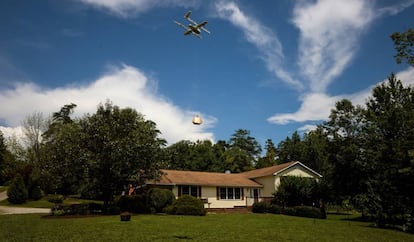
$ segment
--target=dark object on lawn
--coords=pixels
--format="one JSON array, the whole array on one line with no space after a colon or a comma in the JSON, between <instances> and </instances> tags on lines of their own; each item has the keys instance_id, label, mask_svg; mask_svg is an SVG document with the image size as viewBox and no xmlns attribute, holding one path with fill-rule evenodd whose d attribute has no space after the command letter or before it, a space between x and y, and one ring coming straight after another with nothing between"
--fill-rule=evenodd
<instances>
[{"instance_id":1,"label":"dark object on lawn","mask_svg":"<svg viewBox=\"0 0 414 242\"><path fill-rule=\"evenodd\" d=\"M130 221L131 219L131 213L127 212L124 212L120 213L120 220L123 221Z\"/></svg>"}]
</instances>

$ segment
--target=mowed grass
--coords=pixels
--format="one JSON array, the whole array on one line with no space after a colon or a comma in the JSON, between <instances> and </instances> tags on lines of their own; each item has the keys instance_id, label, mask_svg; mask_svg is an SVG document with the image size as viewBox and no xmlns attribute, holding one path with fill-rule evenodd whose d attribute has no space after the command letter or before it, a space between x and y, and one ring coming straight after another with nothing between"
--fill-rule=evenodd
<instances>
[{"instance_id":1,"label":"mowed grass","mask_svg":"<svg viewBox=\"0 0 414 242\"><path fill-rule=\"evenodd\" d=\"M342 216L330 215L327 220L318 220L280 215L268 214L210 214L200 217L188 216L150 215L133 215L131 222L121 222L118 216L106 216L79 218L61 218L55 219L43 218L39 215L0 215L0 237L2 241L251 241L376 241L414 241L414 235L392 230L387 230L370 227L369 223L341 220Z\"/></svg>"}]
</instances>

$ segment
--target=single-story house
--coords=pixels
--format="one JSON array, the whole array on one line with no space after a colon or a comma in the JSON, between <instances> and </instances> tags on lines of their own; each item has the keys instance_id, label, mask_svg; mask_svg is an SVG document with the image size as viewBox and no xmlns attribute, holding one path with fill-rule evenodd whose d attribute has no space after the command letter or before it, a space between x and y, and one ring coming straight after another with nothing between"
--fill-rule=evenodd
<instances>
[{"instance_id":1,"label":"single-story house","mask_svg":"<svg viewBox=\"0 0 414 242\"><path fill-rule=\"evenodd\" d=\"M295 176L308 177L316 179L323 177L315 171L298 161L294 161L260 169L239 173L227 173L189 171L169 170L162 170L162 175L157 181L148 181L148 185L171 189L177 198L183 195L191 195L199 198L203 200L206 208L224 208L245 207L252 206L254 202L262 201L271 198L279 185L281 180L285 176Z\"/></svg>"}]
</instances>

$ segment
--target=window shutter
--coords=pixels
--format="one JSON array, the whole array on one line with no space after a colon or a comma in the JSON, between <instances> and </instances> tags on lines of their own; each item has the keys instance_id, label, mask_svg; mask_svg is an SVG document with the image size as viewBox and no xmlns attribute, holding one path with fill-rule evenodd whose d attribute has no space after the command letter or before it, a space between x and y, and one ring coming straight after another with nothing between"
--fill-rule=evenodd
<instances>
[{"instance_id":1,"label":"window shutter","mask_svg":"<svg viewBox=\"0 0 414 242\"><path fill-rule=\"evenodd\" d=\"M244 199L244 189L242 186L241 191L241 195L243 201Z\"/></svg>"},{"instance_id":2,"label":"window shutter","mask_svg":"<svg viewBox=\"0 0 414 242\"><path fill-rule=\"evenodd\" d=\"M201 191L201 186L198 186L198 196L200 199L202 194Z\"/></svg>"},{"instance_id":3,"label":"window shutter","mask_svg":"<svg viewBox=\"0 0 414 242\"><path fill-rule=\"evenodd\" d=\"M182 190L182 186L180 185L178 185L178 197L181 197Z\"/></svg>"},{"instance_id":4,"label":"window shutter","mask_svg":"<svg viewBox=\"0 0 414 242\"><path fill-rule=\"evenodd\" d=\"M216 191L217 200L220 200L220 188L218 187L217 186Z\"/></svg>"}]
</instances>

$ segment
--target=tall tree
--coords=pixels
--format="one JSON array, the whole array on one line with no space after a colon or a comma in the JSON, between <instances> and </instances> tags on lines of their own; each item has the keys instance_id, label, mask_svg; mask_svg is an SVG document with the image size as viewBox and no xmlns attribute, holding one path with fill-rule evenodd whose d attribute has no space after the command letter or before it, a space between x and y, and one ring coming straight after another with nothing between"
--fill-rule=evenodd
<instances>
[{"instance_id":1,"label":"tall tree","mask_svg":"<svg viewBox=\"0 0 414 242\"><path fill-rule=\"evenodd\" d=\"M329 121L324 124L327 134L330 139L329 147L330 161L333 165L334 173L332 178L333 188L336 193L336 197L339 202L347 198L355 196L363 191L363 182L367 175L366 165L362 159L361 149L360 148L363 143L362 129L364 124L364 110L360 107L356 107L348 100L344 99L336 103L335 108L331 112ZM350 174L352 174L352 179L349 179Z\"/></svg>"},{"instance_id":2,"label":"tall tree","mask_svg":"<svg viewBox=\"0 0 414 242\"><path fill-rule=\"evenodd\" d=\"M251 164L250 167L253 167L260 155L262 150L260 145L256 140L254 137L250 136L250 131L241 129L239 129L235 131L235 132L231 137L228 143L231 148L237 148L241 150L245 151L245 153L248 157L247 158ZM239 151L237 153L240 155Z\"/></svg>"},{"instance_id":3,"label":"tall tree","mask_svg":"<svg viewBox=\"0 0 414 242\"><path fill-rule=\"evenodd\" d=\"M29 159L32 163L32 164L36 165L40 162L41 156L41 151L42 135L46 130L48 124L42 113L38 112L34 112L33 114L27 116L23 121L23 132L25 136L25 140L28 148L29 153Z\"/></svg>"},{"instance_id":4,"label":"tall tree","mask_svg":"<svg viewBox=\"0 0 414 242\"><path fill-rule=\"evenodd\" d=\"M267 139L265 144L265 148L266 152L264 157L259 158L259 159L257 162L255 167L256 169L261 168L272 166L276 164L277 160L277 150L272 140L271 139Z\"/></svg>"},{"instance_id":5,"label":"tall tree","mask_svg":"<svg viewBox=\"0 0 414 242\"><path fill-rule=\"evenodd\" d=\"M240 149L240 148L236 146L237 147L231 147L224 152L224 168L226 171L228 170L235 173L238 173L251 170L253 169L253 165L251 160L251 156L248 154L246 150Z\"/></svg>"},{"instance_id":6,"label":"tall tree","mask_svg":"<svg viewBox=\"0 0 414 242\"><path fill-rule=\"evenodd\" d=\"M279 143L278 148L278 155L277 162L278 164L287 162L288 161L303 161L303 154L304 150L303 143L299 134L296 130L292 135L292 137L288 137L283 141Z\"/></svg>"},{"instance_id":7,"label":"tall tree","mask_svg":"<svg viewBox=\"0 0 414 242\"><path fill-rule=\"evenodd\" d=\"M303 155L302 162L311 168L323 175L324 177L327 176L331 169L331 166L329 165L328 158L329 157L328 152L329 143L323 128L322 126L318 126L317 129L313 130L308 133L304 135L303 141L304 151Z\"/></svg>"},{"instance_id":8,"label":"tall tree","mask_svg":"<svg viewBox=\"0 0 414 242\"><path fill-rule=\"evenodd\" d=\"M398 64L402 63L404 61L408 64L414 66L414 30L410 28L407 31L403 32L396 32L391 35L391 37L394 42L394 46L397 52L398 53L394 56Z\"/></svg>"},{"instance_id":9,"label":"tall tree","mask_svg":"<svg viewBox=\"0 0 414 242\"><path fill-rule=\"evenodd\" d=\"M183 140L173 144L166 148L166 152L167 156L166 166L162 168L180 170L190 170L192 169L192 165L190 159L190 158L192 151L192 142L187 140Z\"/></svg>"},{"instance_id":10,"label":"tall tree","mask_svg":"<svg viewBox=\"0 0 414 242\"><path fill-rule=\"evenodd\" d=\"M367 116L368 122L366 144L370 144L365 148L367 156L374 165L375 169L373 173L375 179L370 184L371 192L368 201L372 205L375 201L376 207L370 206L370 214L375 217L379 225L383 225L387 222L394 223L398 217L402 216L407 213L414 215L414 205L413 201L414 197L411 191L414 191L414 176L412 158L411 153L414 146L414 90L410 87L404 87L394 74L391 74L387 83L384 83L374 88L372 96L367 103Z\"/></svg>"},{"instance_id":11,"label":"tall tree","mask_svg":"<svg viewBox=\"0 0 414 242\"><path fill-rule=\"evenodd\" d=\"M3 134L0 129L0 184L2 184L5 182L6 178L6 156L7 150L5 140Z\"/></svg>"},{"instance_id":12,"label":"tall tree","mask_svg":"<svg viewBox=\"0 0 414 242\"><path fill-rule=\"evenodd\" d=\"M74 122L70 117L76 105L72 103L71 104L63 106L59 111L52 114L52 118L48 126L48 129L41 135L44 143L43 149L43 160L39 162L40 172L40 182L41 186L46 193L57 193L66 195L80 192L78 191L87 170L86 168L85 153L81 144L81 134L79 122Z\"/></svg>"},{"instance_id":13,"label":"tall tree","mask_svg":"<svg viewBox=\"0 0 414 242\"><path fill-rule=\"evenodd\" d=\"M160 162L161 147L165 145L165 140L158 137L160 131L156 129L156 123L144 119L143 115L130 108L122 109L107 102L103 105L99 105L96 113L83 119L81 123L81 129L85 136L83 140L84 146L88 150L89 170L89 181L97 185L102 193L105 205L112 200L114 192L118 191L122 191L124 186L130 183L134 183L143 184L145 180L156 178L158 171Z\"/></svg>"}]
</instances>

